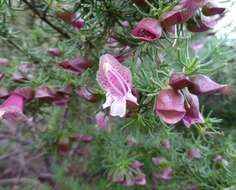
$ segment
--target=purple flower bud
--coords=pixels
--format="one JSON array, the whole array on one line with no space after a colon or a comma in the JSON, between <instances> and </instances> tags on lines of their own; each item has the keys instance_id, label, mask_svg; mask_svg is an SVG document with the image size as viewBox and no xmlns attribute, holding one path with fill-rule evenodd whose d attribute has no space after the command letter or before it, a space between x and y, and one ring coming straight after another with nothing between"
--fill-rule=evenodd
<instances>
[{"instance_id":1,"label":"purple flower bud","mask_svg":"<svg viewBox=\"0 0 236 190\"><path fill-rule=\"evenodd\" d=\"M59 66L60 66L66 70L68 70L76 74L76 75L80 75L87 69L92 66L90 61L87 59L83 57L77 57L77 58L70 60L66 60L62 63L59 64Z\"/></svg>"},{"instance_id":2,"label":"purple flower bud","mask_svg":"<svg viewBox=\"0 0 236 190\"><path fill-rule=\"evenodd\" d=\"M9 64L9 60L5 58L0 58L0 65L8 65Z\"/></svg>"},{"instance_id":3,"label":"purple flower bud","mask_svg":"<svg viewBox=\"0 0 236 190\"><path fill-rule=\"evenodd\" d=\"M221 92L227 85L225 85L219 84L215 82L208 77L204 75L195 75L197 76L193 76L191 79L193 83L192 86L189 87L189 91L193 94L198 95L207 95L212 94L217 92Z\"/></svg>"},{"instance_id":4,"label":"purple flower bud","mask_svg":"<svg viewBox=\"0 0 236 190\"><path fill-rule=\"evenodd\" d=\"M55 92L53 90L46 86L40 86L42 87L38 87L35 92L35 99L51 100L55 97L54 96Z\"/></svg>"},{"instance_id":5,"label":"purple flower bud","mask_svg":"<svg viewBox=\"0 0 236 190\"><path fill-rule=\"evenodd\" d=\"M171 76L169 81L169 85L174 89L182 89L191 85L192 83L189 79L184 73L180 72L174 72Z\"/></svg>"},{"instance_id":6,"label":"purple flower bud","mask_svg":"<svg viewBox=\"0 0 236 190\"><path fill-rule=\"evenodd\" d=\"M48 54L53 57L56 57L61 55L61 51L57 48L49 48L47 51Z\"/></svg>"},{"instance_id":7,"label":"purple flower bud","mask_svg":"<svg viewBox=\"0 0 236 190\"><path fill-rule=\"evenodd\" d=\"M98 127L98 128L103 129L107 128L108 126L108 117L104 115L106 114L102 113L104 112L100 112L96 114L96 123Z\"/></svg>"},{"instance_id":8,"label":"purple flower bud","mask_svg":"<svg viewBox=\"0 0 236 190\"><path fill-rule=\"evenodd\" d=\"M186 112L184 105L184 98L182 94L181 94L177 91L173 89L169 88L170 89L165 89L161 90L157 98L156 105L156 114L165 122L169 124L174 124L180 121L184 116Z\"/></svg>"},{"instance_id":9,"label":"purple flower bud","mask_svg":"<svg viewBox=\"0 0 236 190\"><path fill-rule=\"evenodd\" d=\"M55 92L57 93L53 94L52 101L55 105L60 106L67 106L69 101L69 96L65 94L59 92Z\"/></svg>"},{"instance_id":10,"label":"purple flower bud","mask_svg":"<svg viewBox=\"0 0 236 190\"><path fill-rule=\"evenodd\" d=\"M169 167L162 169L159 174L158 176L162 179L165 180L171 180L173 177L173 169Z\"/></svg>"},{"instance_id":11,"label":"purple flower bud","mask_svg":"<svg viewBox=\"0 0 236 190\"><path fill-rule=\"evenodd\" d=\"M146 7L147 5L145 1L146 0L132 0L135 4L141 7ZM154 0L149 0L150 3L154 2L152 1Z\"/></svg>"},{"instance_id":12,"label":"purple flower bud","mask_svg":"<svg viewBox=\"0 0 236 190\"><path fill-rule=\"evenodd\" d=\"M162 29L158 20L150 18L143 18L132 31L132 35L133 37L144 41L148 41L150 42L158 40L161 37Z\"/></svg>"},{"instance_id":13,"label":"purple flower bud","mask_svg":"<svg viewBox=\"0 0 236 190\"><path fill-rule=\"evenodd\" d=\"M183 119L183 122L185 126L189 128L192 125L198 123L202 124L204 121L202 114L200 113L199 106L199 102L198 97L189 93L187 96L187 102L185 107L186 111L186 113Z\"/></svg>"},{"instance_id":14,"label":"purple flower bud","mask_svg":"<svg viewBox=\"0 0 236 190\"><path fill-rule=\"evenodd\" d=\"M2 103L4 104L0 105L0 119L3 120L7 121L7 122L12 124L14 123L25 122L29 119L23 114L24 102L24 97L17 94L12 94Z\"/></svg>"},{"instance_id":15,"label":"purple flower bud","mask_svg":"<svg viewBox=\"0 0 236 190\"><path fill-rule=\"evenodd\" d=\"M193 16L196 12L196 11L207 3L207 0L181 0L179 4L175 6L172 10L163 14L160 19L161 25L166 28L179 23L183 23L185 22Z\"/></svg>"},{"instance_id":16,"label":"purple flower bud","mask_svg":"<svg viewBox=\"0 0 236 190\"><path fill-rule=\"evenodd\" d=\"M139 162L138 160L134 160L131 165L132 168L134 169L138 169L143 166L143 163Z\"/></svg>"},{"instance_id":17,"label":"purple flower bud","mask_svg":"<svg viewBox=\"0 0 236 190\"><path fill-rule=\"evenodd\" d=\"M18 88L13 91L12 94L16 94L20 96L25 97L23 98L27 101L29 101L34 98L34 92L32 88L30 87L21 87L23 88Z\"/></svg>"},{"instance_id":18,"label":"purple flower bud","mask_svg":"<svg viewBox=\"0 0 236 190\"><path fill-rule=\"evenodd\" d=\"M85 100L89 102L93 103L97 102L99 98L98 97L97 95L92 92L89 88L90 87L84 86L83 86L77 91L77 95L78 95Z\"/></svg>"},{"instance_id":19,"label":"purple flower bud","mask_svg":"<svg viewBox=\"0 0 236 190\"><path fill-rule=\"evenodd\" d=\"M162 166L166 164L167 162L167 160L163 157L154 157L153 156L152 161L154 164L154 165L158 166Z\"/></svg>"},{"instance_id":20,"label":"purple flower bud","mask_svg":"<svg viewBox=\"0 0 236 190\"><path fill-rule=\"evenodd\" d=\"M93 141L93 137L88 135L79 135L79 141L80 141L84 143L91 143Z\"/></svg>"},{"instance_id":21,"label":"purple flower bud","mask_svg":"<svg viewBox=\"0 0 236 190\"><path fill-rule=\"evenodd\" d=\"M206 17L202 16L200 19L194 18L196 19L191 19L188 21L186 26L189 31L194 32L204 32L214 28L215 24L216 26L216 21Z\"/></svg>"},{"instance_id":22,"label":"purple flower bud","mask_svg":"<svg viewBox=\"0 0 236 190\"><path fill-rule=\"evenodd\" d=\"M224 7L220 7L215 4L216 3L211 2L207 3L204 7L203 5L202 12L205 16L213 16L218 14L222 14L225 10L225 9Z\"/></svg>"},{"instance_id":23,"label":"purple flower bud","mask_svg":"<svg viewBox=\"0 0 236 190\"><path fill-rule=\"evenodd\" d=\"M145 175L140 175L136 177L133 179L133 180L136 185L145 185L146 183L146 179Z\"/></svg>"},{"instance_id":24,"label":"purple flower bud","mask_svg":"<svg viewBox=\"0 0 236 190\"><path fill-rule=\"evenodd\" d=\"M191 149L187 151L187 155L190 160L200 159L201 157L201 151L197 148L191 148Z\"/></svg>"},{"instance_id":25,"label":"purple flower bud","mask_svg":"<svg viewBox=\"0 0 236 190\"><path fill-rule=\"evenodd\" d=\"M64 86L63 87L58 89L57 92L65 95L72 95L72 85L68 84Z\"/></svg>"}]
</instances>

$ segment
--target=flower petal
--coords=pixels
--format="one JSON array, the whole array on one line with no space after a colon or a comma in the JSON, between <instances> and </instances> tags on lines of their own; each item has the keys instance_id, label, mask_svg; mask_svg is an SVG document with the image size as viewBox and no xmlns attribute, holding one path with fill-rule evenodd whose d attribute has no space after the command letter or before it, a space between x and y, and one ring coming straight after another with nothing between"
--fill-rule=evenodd
<instances>
[{"instance_id":1,"label":"flower petal","mask_svg":"<svg viewBox=\"0 0 236 190\"><path fill-rule=\"evenodd\" d=\"M124 97L123 99L115 100L112 102L111 107L111 113L110 111L111 116L115 116L124 117L126 113L126 100Z\"/></svg>"}]
</instances>

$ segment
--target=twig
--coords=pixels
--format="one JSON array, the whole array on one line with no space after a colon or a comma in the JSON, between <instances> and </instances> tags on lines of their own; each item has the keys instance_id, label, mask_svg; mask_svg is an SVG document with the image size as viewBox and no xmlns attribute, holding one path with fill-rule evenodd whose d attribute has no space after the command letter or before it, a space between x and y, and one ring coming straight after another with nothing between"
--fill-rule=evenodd
<instances>
[{"instance_id":1,"label":"twig","mask_svg":"<svg viewBox=\"0 0 236 190\"><path fill-rule=\"evenodd\" d=\"M42 15L31 3L26 0L21 0L38 16L42 21L44 21L46 23L55 30L59 33L66 38L70 38L70 36L61 29L50 22L45 16L46 15Z\"/></svg>"}]
</instances>

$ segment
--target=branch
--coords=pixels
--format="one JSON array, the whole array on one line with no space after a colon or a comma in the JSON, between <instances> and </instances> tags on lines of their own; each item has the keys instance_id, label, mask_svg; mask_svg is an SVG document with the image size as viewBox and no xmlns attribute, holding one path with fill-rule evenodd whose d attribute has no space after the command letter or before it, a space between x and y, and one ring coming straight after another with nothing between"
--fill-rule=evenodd
<instances>
[{"instance_id":1,"label":"branch","mask_svg":"<svg viewBox=\"0 0 236 190\"><path fill-rule=\"evenodd\" d=\"M42 21L43 21L49 25L51 27L59 33L66 38L70 38L70 36L60 28L51 23L45 16L45 15L43 16L31 3L26 0L21 0L38 16Z\"/></svg>"}]
</instances>

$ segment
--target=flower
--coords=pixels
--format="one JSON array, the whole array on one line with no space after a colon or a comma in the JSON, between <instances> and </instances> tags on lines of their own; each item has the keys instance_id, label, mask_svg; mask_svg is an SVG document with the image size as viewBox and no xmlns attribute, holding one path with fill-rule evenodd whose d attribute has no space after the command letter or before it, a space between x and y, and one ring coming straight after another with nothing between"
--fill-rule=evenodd
<instances>
[{"instance_id":1,"label":"flower","mask_svg":"<svg viewBox=\"0 0 236 190\"><path fill-rule=\"evenodd\" d=\"M33 64L27 63L22 63L13 74L13 80L17 82L22 82L27 80L31 80L33 77L35 70L35 68Z\"/></svg>"},{"instance_id":2,"label":"flower","mask_svg":"<svg viewBox=\"0 0 236 190\"><path fill-rule=\"evenodd\" d=\"M91 67L91 62L87 59L83 57L77 57L77 58L70 60L65 60L61 63L58 65L65 69L70 71L76 74L77 75L81 75L84 71L90 67Z\"/></svg>"},{"instance_id":3,"label":"flower","mask_svg":"<svg viewBox=\"0 0 236 190\"><path fill-rule=\"evenodd\" d=\"M201 18L197 18L191 19L187 21L187 25L186 26L189 31L194 32L204 32L214 28L215 24L216 26L216 21L204 16L199 17Z\"/></svg>"},{"instance_id":4,"label":"flower","mask_svg":"<svg viewBox=\"0 0 236 190\"><path fill-rule=\"evenodd\" d=\"M25 121L27 121L27 117L23 114L24 101L24 97L18 94L12 93L3 103L0 107L0 119L6 121L8 122L6 123L19 123Z\"/></svg>"},{"instance_id":5,"label":"flower","mask_svg":"<svg viewBox=\"0 0 236 190\"><path fill-rule=\"evenodd\" d=\"M158 20L150 18L143 18L132 31L132 35L133 37L144 41L148 41L150 42L158 40L160 38L162 31L161 25L160 24Z\"/></svg>"},{"instance_id":6,"label":"flower","mask_svg":"<svg viewBox=\"0 0 236 190\"><path fill-rule=\"evenodd\" d=\"M95 119L96 117L96 125L99 127L97 128L104 129L108 127L108 117L106 116L105 115L103 112L99 112L98 114L97 112Z\"/></svg>"},{"instance_id":7,"label":"flower","mask_svg":"<svg viewBox=\"0 0 236 190\"><path fill-rule=\"evenodd\" d=\"M74 28L79 29L83 28L85 23L83 19L81 18L80 17L80 13L78 12L75 13L71 12L58 12L57 15L60 19L73 26Z\"/></svg>"},{"instance_id":8,"label":"flower","mask_svg":"<svg viewBox=\"0 0 236 190\"><path fill-rule=\"evenodd\" d=\"M160 20L162 26L166 28L167 28L174 25L179 23L183 23L190 19L195 13L196 11L207 3L207 0L181 0L178 5L175 6L172 10L161 15Z\"/></svg>"},{"instance_id":9,"label":"flower","mask_svg":"<svg viewBox=\"0 0 236 190\"><path fill-rule=\"evenodd\" d=\"M131 163L131 167L134 169L138 169L143 166L143 163L139 162L141 161L135 160Z\"/></svg>"},{"instance_id":10,"label":"flower","mask_svg":"<svg viewBox=\"0 0 236 190\"><path fill-rule=\"evenodd\" d=\"M197 148L191 148L191 149L187 151L187 155L190 160L199 159L201 158L201 151Z\"/></svg>"},{"instance_id":11,"label":"flower","mask_svg":"<svg viewBox=\"0 0 236 190\"><path fill-rule=\"evenodd\" d=\"M169 85L174 89L184 89L182 88L187 87L191 85L193 83L190 80L184 73L180 72L176 72L172 73L172 74L169 81Z\"/></svg>"},{"instance_id":12,"label":"flower","mask_svg":"<svg viewBox=\"0 0 236 190\"><path fill-rule=\"evenodd\" d=\"M51 100L53 99L55 94L54 90L53 90L50 88L46 86L41 86L37 88L35 92L35 99L47 100Z\"/></svg>"},{"instance_id":13,"label":"flower","mask_svg":"<svg viewBox=\"0 0 236 190\"><path fill-rule=\"evenodd\" d=\"M173 169L171 167L167 167L163 169L162 169L159 174L160 179L167 180L171 180L173 176Z\"/></svg>"},{"instance_id":14,"label":"flower","mask_svg":"<svg viewBox=\"0 0 236 190\"><path fill-rule=\"evenodd\" d=\"M89 90L89 87L85 86L83 86L77 91L77 95L78 95L85 100L89 102L93 103L97 102L99 98L98 99L98 95L92 92L90 88Z\"/></svg>"},{"instance_id":15,"label":"flower","mask_svg":"<svg viewBox=\"0 0 236 190\"><path fill-rule=\"evenodd\" d=\"M0 65L8 65L9 64L9 60L5 58L0 58Z\"/></svg>"},{"instance_id":16,"label":"flower","mask_svg":"<svg viewBox=\"0 0 236 190\"><path fill-rule=\"evenodd\" d=\"M219 84L215 82L208 77L204 75L198 74L200 75L196 75L192 77L191 78L192 84L189 88L189 90L192 94L199 95L207 95L212 94L217 92L221 92L223 90L228 86L223 84Z\"/></svg>"},{"instance_id":17,"label":"flower","mask_svg":"<svg viewBox=\"0 0 236 190\"><path fill-rule=\"evenodd\" d=\"M186 112L186 113L182 120L185 126L189 128L192 125L198 123L202 124L204 121L203 117L199 110L199 101L197 96L189 93L187 97L187 102L185 106Z\"/></svg>"},{"instance_id":18,"label":"flower","mask_svg":"<svg viewBox=\"0 0 236 190\"><path fill-rule=\"evenodd\" d=\"M49 48L47 51L48 54L53 57L57 57L61 55L61 51L57 48Z\"/></svg>"},{"instance_id":19,"label":"flower","mask_svg":"<svg viewBox=\"0 0 236 190\"><path fill-rule=\"evenodd\" d=\"M156 114L165 122L169 124L174 124L180 121L184 116L186 112L184 105L184 98L182 94L175 90L171 88L167 88L169 89L165 89L161 90L157 98L156 105Z\"/></svg>"},{"instance_id":20,"label":"flower","mask_svg":"<svg viewBox=\"0 0 236 190\"><path fill-rule=\"evenodd\" d=\"M106 92L106 101L103 105L103 108L111 107L110 114L110 115L115 116L124 117L126 113L126 101L128 100L137 104L137 98L133 95L131 91L132 87L132 78L131 73L129 69L118 62L113 56L109 54L106 54L102 56L101 55L99 65L99 69L97 73L97 80L100 85Z\"/></svg>"},{"instance_id":21,"label":"flower","mask_svg":"<svg viewBox=\"0 0 236 190\"><path fill-rule=\"evenodd\" d=\"M202 11L203 15L208 16L213 16L218 14L222 14L225 10L225 9L224 7L220 7L216 4L212 2L208 2L204 7L203 5Z\"/></svg>"}]
</instances>

